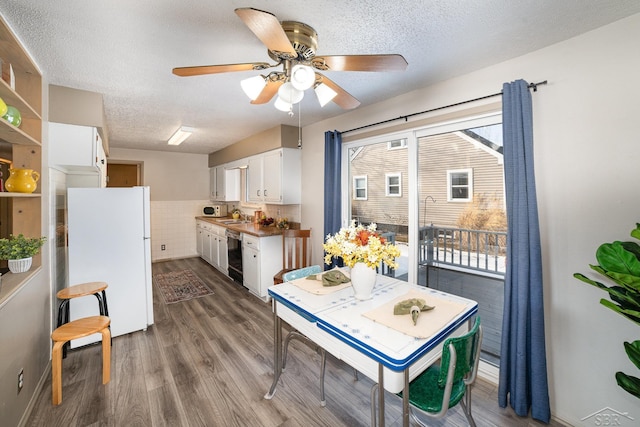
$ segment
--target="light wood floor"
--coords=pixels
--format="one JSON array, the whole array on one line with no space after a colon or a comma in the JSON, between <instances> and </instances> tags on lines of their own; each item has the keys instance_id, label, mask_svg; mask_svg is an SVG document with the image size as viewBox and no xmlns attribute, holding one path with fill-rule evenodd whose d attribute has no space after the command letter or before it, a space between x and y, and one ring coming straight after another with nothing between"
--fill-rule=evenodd
<instances>
[{"instance_id":1,"label":"light wood floor","mask_svg":"<svg viewBox=\"0 0 640 427\"><path fill-rule=\"evenodd\" d=\"M158 292L154 293L155 324L145 331L113 338L111 382L104 386L101 382L101 348L96 345L70 351L63 363L63 402L57 407L51 405L51 379L44 384L27 424L31 426L331 426L366 426L370 424L369 394L373 382L362 375L355 382L352 369L328 356L326 380L327 406L322 408L319 403L319 356L314 349L298 341L292 341L287 366L272 400L262 399L272 382L272 362L273 354L271 305L263 302L198 258L154 263L154 274L190 268L214 291L214 295L169 305L165 304ZM497 402L497 386L479 379L474 389L474 416L478 426L541 426L545 424L517 417L512 410L499 408ZM400 404L387 394L387 425L400 426ZM461 411L456 408L443 420L432 422L434 426L467 426Z\"/></svg>"}]
</instances>

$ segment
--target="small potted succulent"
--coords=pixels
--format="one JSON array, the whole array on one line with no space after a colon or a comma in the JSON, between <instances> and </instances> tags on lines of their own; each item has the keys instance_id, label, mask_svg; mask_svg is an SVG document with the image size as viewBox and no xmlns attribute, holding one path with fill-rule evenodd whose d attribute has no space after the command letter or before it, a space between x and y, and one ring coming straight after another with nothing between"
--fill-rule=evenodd
<instances>
[{"instance_id":1,"label":"small potted succulent","mask_svg":"<svg viewBox=\"0 0 640 427\"><path fill-rule=\"evenodd\" d=\"M39 253L40 249L46 241L46 237L41 237L27 238L22 233L17 236L10 235L10 238L0 238L0 259L4 260L8 260L8 267L12 273L20 273L28 271L31 266L33 256Z\"/></svg>"}]
</instances>

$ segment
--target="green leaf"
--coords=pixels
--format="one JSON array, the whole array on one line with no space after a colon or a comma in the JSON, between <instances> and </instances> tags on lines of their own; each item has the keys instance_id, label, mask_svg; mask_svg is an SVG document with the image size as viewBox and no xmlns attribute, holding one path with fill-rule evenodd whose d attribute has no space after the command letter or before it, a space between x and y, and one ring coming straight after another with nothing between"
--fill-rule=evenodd
<instances>
[{"instance_id":1,"label":"green leaf","mask_svg":"<svg viewBox=\"0 0 640 427\"><path fill-rule=\"evenodd\" d=\"M640 324L640 312L632 310L628 310L621 307L615 304L610 301L605 299L600 299L600 303L606 307L626 317L636 323Z\"/></svg>"},{"instance_id":2,"label":"green leaf","mask_svg":"<svg viewBox=\"0 0 640 427\"><path fill-rule=\"evenodd\" d=\"M631 232L631 236L635 238L640 240L640 223L636 223L636 229L632 230Z\"/></svg>"},{"instance_id":3,"label":"green leaf","mask_svg":"<svg viewBox=\"0 0 640 427\"><path fill-rule=\"evenodd\" d=\"M629 252L633 253L636 257L636 258L640 260L640 246L638 243L634 242L622 242L622 244L623 248Z\"/></svg>"},{"instance_id":4,"label":"green leaf","mask_svg":"<svg viewBox=\"0 0 640 427\"><path fill-rule=\"evenodd\" d=\"M624 273L608 272L607 276L617 283L634 292L640 295L640 277Z\"/></svg>"},{"instance_id":5,"label":"green leaf","mask_svg":"<svg viewBox=\"0 0 640 427\"><path fill-rule=\"evenodd\" d=\"M631 394L640 399L640 379L632 376L629 376L621 372L616 372L615 376L618 385L626 391Z\"/></svg>"},{"instance_id":6,"label":"green leaf","mask_svg":"<svg viewBox=\"0 0 640 427\"><path fill-rule=\"evenodd\" d=\"M584 282L592 285L598 288L605 290L609 289L607 286L599 282L595 281L580 273L574 273L573 277Z\"/></svg>"},{"instance_id":7,"label":"green leaf","mask_svg":"<svg viewBox=\"0 0 640 427\"><path fill-rule=\"evenodd\" d=\"M637 340L632 343L624 342L625 350L629 358L634 364L638 368L640 369L640 340Z\"/></svg>"},{"instance_id":8,"label":"green leaf","mask_svg":"<svg viewBox=\"0 0 640 427\"><path fill-rule=\"evenodd\" d=\"M608 291L611 299L620 305L624 308L630 310L636 310L640 311L640 301L634 293L630 292L626 289L621 287L616 286L614 287L610 287Z\"/></svg>"},{"instance_id":9,"label":"green leaf","mask_svg":"<svg viewBox=\"0 0 640 427\"><path fill-rule=\"evenodd\" d=\"M626 251L621 242L617 241L616 242L603 244L600 246L596 252L596 258L600 266L605 270L609 272L623 273L640 277L640 262L633 252Z\"/></svg>"}]
</instances>

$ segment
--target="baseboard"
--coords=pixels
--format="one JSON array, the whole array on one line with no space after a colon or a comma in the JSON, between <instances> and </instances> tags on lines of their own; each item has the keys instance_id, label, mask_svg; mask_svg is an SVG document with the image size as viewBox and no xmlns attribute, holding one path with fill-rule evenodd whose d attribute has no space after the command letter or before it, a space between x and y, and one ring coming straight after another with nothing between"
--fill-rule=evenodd
<instances>
[{"instance_id":1,"label":"baseboard","mask_svg":"<svg viewBox=\"0 0 640 427\"><path fill-rule=\"evenodd\" d=\"M499 381L499 368L491 364L481 361L478 367L478 376L483 379L497 385Z\"/></svg>"},{"instance_id":2,"label":"baseboard","mask_svg":"<svg viewBox=\"0 0 640 427\"><path fill-rule=\"evenodd\" d=\"M51 361L49 361L46 368L43 373L35 388L34 392L18 424L18 427L25 427L27 422L36 403L40 393L47 379L51 374Z\"/></svg>"}]
</instances>

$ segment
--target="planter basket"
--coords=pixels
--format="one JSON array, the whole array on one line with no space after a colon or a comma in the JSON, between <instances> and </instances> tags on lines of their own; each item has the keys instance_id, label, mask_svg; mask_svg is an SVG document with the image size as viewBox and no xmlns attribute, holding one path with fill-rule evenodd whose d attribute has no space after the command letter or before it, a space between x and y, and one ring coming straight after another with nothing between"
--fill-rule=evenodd
<instances>
[{"instance_id":1,"label":"planter basket","mask_svg":"<svg viewBox=\"0 0 640 427\"><path fill-rule=\"evenodd\" d=\"M22 273L27 272L30 268L32 264L32 257L25 258L16 260L8 260L8 264L9 270L13 273Z\"/></svg>"}]
</instances>

